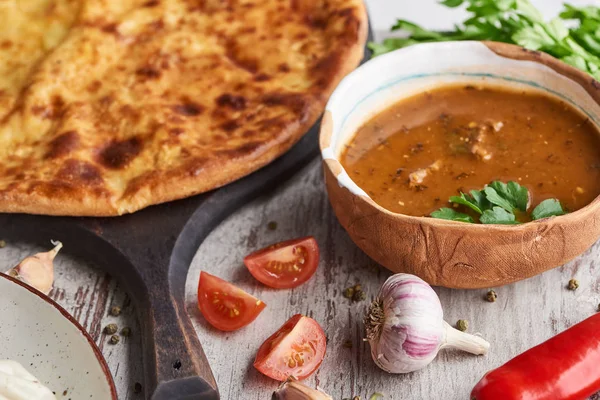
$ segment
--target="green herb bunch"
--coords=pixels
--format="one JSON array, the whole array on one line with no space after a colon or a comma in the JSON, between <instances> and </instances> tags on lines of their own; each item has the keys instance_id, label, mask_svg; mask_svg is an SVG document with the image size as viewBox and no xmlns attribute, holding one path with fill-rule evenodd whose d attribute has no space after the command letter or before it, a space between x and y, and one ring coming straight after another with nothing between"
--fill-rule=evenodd
<instances>
[{"instance_id":1,"label":"green herb bunch","mask_svg":"<svg viewBox=\"0 0 600 400\"><path fill-rule=\"evenodd\" d=\"M445 0L440 3L449 7L458 7L464 4L472 15L452 32L437 32L428 30L413 23L399 19L391 29L395 31L404 31L410 34L405 38L389 38L380 43L369 43L374 57L416 43L470 40L488 40L516 44L532 50L537 50L545 52L600 79L600 6L577 7L565 4L563 12L556 18L546 22L540 12L527 0ZM576 26L569 29L569 27L574 21Z\"/></svg>"},{"instance_id":2,"label":"green herb bunch","mask_svg":"<svg viewBox=\"0 0 600 400\"><path fill-rule=\"evenodd\" d=\"M459 207L463 206L473 211L478 217L479 222L483 224L519 224L515 213L526 213L529 203L529 194L528 189L513 181L506 183L494 181L482 190L473 190L466 194L461 192L459 196L450 197L449 202L454 203ZM534 220L566 214L560 203L557 199L548 199L543 201L531 212L530 219ZM475 222L473 217L454 208L442 208L430 214L435 218L471 223Z\"/></svg>"}]
</instances>

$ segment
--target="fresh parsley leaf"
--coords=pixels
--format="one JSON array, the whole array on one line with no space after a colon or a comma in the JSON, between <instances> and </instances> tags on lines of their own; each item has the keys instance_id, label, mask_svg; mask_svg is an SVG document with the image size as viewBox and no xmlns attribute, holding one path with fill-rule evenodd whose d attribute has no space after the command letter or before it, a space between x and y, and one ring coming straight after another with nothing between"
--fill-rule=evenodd
<instances>
[{"instance_id":1,"label":"fresh parsley leaf","mask_svg":"<svg viewBox=\"0 0 600 400\"><path fill-rule=\"evenodd\" d=\"M452 8L461 6L464 2L466 0L444 0L439 2L442 4L448 7L450 7Z\"/></svg>"},{"instance_id":2,"label":"fresh parsley leaf","mask_svg":"<svg viewBox=\"0 0 600 400\"><path fill-rule=\"evenodd\" d=\"M519 223L516 219L514 214L505 210L504 208L500 207L494 207L490 210L485 210L480 219L481 224L517 224Z\"/></svg>"},{"instance_id":3,"label":"fresh parsley leaf","mask_svg":"<svg viewBox=\"0 0 600 400\"><path fill-rule=\"evenodd\" d=\"M494 189L497 195L507 202L495 202L498 201L495 197L493 201L487 191L488 188L484 189L487 199L492 203L502 207L511 212L515 209L526 212L529 200L529 193L526 187L523 187L516 182L511 181L506 184L500 181L494 181L487 187ZM506 203L511 204L507 208Z\"/></svg>"},{"instance_id":4,"label":"fresh parsley leaf","mask_svg":"<svg viewBox=\"0 0 600 400\"><path fill-rule=\"evenodd\" d=\"M478 206L482 211L492 208L491 204L487 199L483 190L471 190L470 193L471 196Z\"/></svg>"},{"instance_id":5,"label":"fresh parsley leaf","mask_svg":"<svg viewBox=\"0 0 600 400\"><path fill-rule=\"evenodd\" d=\"M557 199L548 199L541 202L532 212L531 216L533 220L536 220L553 216L557 216L565 214L565 212L562 207L560 203Z\"/></svg>"},{"instance_id":6,"label":"fresh parsley leaf","mask_svg":"<svg viewBox=\"0 0 600 400\"><path fill-rule=\"evenodd\" d=\"M471 191L475 192L475 196L466 194L461 192L459 196L454 196L450 197L449 201L458 204L464 205L470 208L479 214L482 214L484 209L483 202L484 198L479 191Z\"/></svg>"},{"instance_id":7,"label":"fresh parsley leaf","mask_svg":"<svg viewBox=\"0 0 600 400\"><path fill-rule=\"evenodd\" d=\"M588 68L586 60L582 57L578 55L572 55L574 54L567 56L562 58L562 61L565 62L570 65L580 69L586 69Z\"/></svg>"},{"instance_id":8,"label":"fresh parsley leaf","mask_svg":"<svg viewBox=\"0 0 600 400\"><path fill-rule=\"evenodd\" d=\"M370 42L368 45L369 49L372 51L373 57L381 55L392 51L397 49L409 46L419 42L412 39L406 38L387 38L382 43Z\"/></svg>"},{"instance_id":9,"label":"fresh parsley leaf","mask_svg":"<svg viewBox=\"0 0 600 400\"><path fill-rule=\"evenodd\" d=\"M564 10L559 17L546 22L539 10L534 7L529 0L444 0L439 3L451 8L465 5L470 16L452 32L434 32L405 20L398 20L392 29L406 31L410 37L399 40L386 39L381 45L371 45L375 56L400 48L419 43L458 40L490 40L518 44L527 48L546 52L588 73L600 80L600 6L576 7L565 3ZM566 25L563 21L570 21Z\"/></svg>"},{"instance_id":10,"label":"fresh parsley leaf","mask_svg":"<svg viewBox=\"0 0 600 400\"><path fill-rule=\"evenodd\" d=\"M519 30L512 36L512 40L519 45L534 50L538 50L552 47L555 43L555 41L547 32L542 25L537 24L532 26L523 28Z\"/></svg>"},{"instance_id":11,"label":"fresh parsley leaf","mask_svg":"<svg viewBox=\"0 0 600 400\"><path fill-rule=\"evenodd\" d=\"M426 40L443 41L444 39L443 34L425 29L415 24L405 20L398 19L391 29L392 31L396 31L401 30L410 33L411 39L418 40Z\"/></svg>"},{"instance_id":12,"label":"fresh parsley leaf","mask_svg":"<svg viewBox=\"0 0 600 400\"><path fill-rule=\"evenodd\" d=\"M484 190L487 200L493 204L502 208L508 212L512 212L516 207L508 200L499 194L495 189L488 185Z\"/></svg>"},{"instance_id":13,"label":"fresh parsley leaf","mask_svg":"<svg viewBox=\"0 0 600 400\"><path fill-rule=\"evenodd\" d=\"M440 219L456 221L470 223L474 222L471 216L457 211L451 208L442 208L438 210L431 213L431 217Z\"/></svg>"}]
</instances>

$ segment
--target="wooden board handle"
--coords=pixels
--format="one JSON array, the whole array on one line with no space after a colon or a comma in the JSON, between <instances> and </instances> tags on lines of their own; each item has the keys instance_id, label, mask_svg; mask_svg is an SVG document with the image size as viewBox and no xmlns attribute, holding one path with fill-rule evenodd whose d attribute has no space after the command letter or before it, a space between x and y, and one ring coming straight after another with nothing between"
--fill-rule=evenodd
<instances>
[{"instance_id":1,"label":"wooden board handle","mask_svg":"<svg viewBox=\"0 0 600 400\"><path fill-rule=\"evenodd\" d=\"M186 315L179 315L186 310L177 310L177 305L171 299L167 291L157 297L155 292L150 301L150 306L144 310L142 323L143 337L143 347L145 351L144 367L148 392L152 400L182 400L186 399L205 400L218 400L219 396L217 386L202 348L189 319Z\"/></svg>"}]
</instances>

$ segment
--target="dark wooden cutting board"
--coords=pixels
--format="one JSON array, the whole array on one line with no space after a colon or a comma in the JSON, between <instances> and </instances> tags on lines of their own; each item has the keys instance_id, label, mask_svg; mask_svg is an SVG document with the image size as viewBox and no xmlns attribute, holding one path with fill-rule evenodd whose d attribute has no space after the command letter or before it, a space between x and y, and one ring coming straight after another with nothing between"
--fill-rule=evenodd
<instances>
[{"instance_id":1,"label":"dark wooden cutting board","mask_svg":"<svg viewBox=\"0 0 600 400\"><path fill-rule=\"evenodd\" d=\"M139 313L142 341L146 396L153 400L219 400L218 389L207 359L186 311L184 300L187 272L200 244L222 220L260 194L271 190L288 179L318 155L319 120L290 151L266 167L232 184L208 193L181 200L150 207L133 214L110 218L57 217L19 214L0 214L0 236L13 240L20 240L45 246L50 238L62 241L66 251L92 261L99 267L118 278L132 298ZM365 61L370 57L370 52L366 49Z\"/></svg>"}]
</instances>

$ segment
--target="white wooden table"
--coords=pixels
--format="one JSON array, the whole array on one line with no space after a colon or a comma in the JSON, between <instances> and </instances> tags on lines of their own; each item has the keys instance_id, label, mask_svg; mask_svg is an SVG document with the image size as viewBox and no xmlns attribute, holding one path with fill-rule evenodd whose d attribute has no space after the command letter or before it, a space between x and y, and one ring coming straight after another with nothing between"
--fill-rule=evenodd
<instances>
[{"instance_id":1,"label":"white wooden table","mask_svg":"<svg viewBox=\"0 0 600 400\"><path fill-rule=\"evenodd\" d=\"M451 352L442 353L426 370L406 375L389 375L378 369L371 360L368 345L362 341L364 334L361 321L369 301L354 304L342 296L343 289L360 281L370 299L390 274L368 258L353 244L332 213L323 185L320 161L316 160L275 193L269 193L230 216L200 247L190 270L186 292L189 313L212 366L223 399L267 400L278 384L258 374L251 365L255 354L262 341L294 314L302 313L317 319L326 331L329 340L326 358L320 370L306 382L324 389L336 400L357 395L367 398L374 392L381 392L389 399L466 399L471 388L485 372L594 313L600 301L600 242L573 262L537 277L497 289L498 301L490 304L484 300L485 290L459 290L437 289L445 309L446 320L452 324L458 319L468 319L471 332L480 332L492 345L489 356L477 357ZM96 340L109 364L121 399L141 399L143 395L134 393L134 382L143 382L142 373L139 329L130 300L115 280L93 266L93 260L80 260L63 253L56 260L57 275L52 297L74 315ZM271 243L305 235L315 235L323 252L318 272L308 283L296 289L280 291L269 289L256 282L241 263L247 253ZM263 300L268 306L256 321L241 331L225 334L212 329L203 319L196 307L196 285L201 269L231 281ZM438 29L446 29L464 16L461 11L449 12L431 0L368 0L374 26L380 37L396 16L416 21ZM0 264L8 268L27 255L41 250L25 243L8 243L7 247L0 250ZM105 325L112 322L132 328L132 336L113 346L101 331ZM533 0L548 15L553 15L560 6L561 0ZM574 292L566 290L567 282L573 277L579 280L580 288ZM119 317L109 316L109 310L114 304L124 309ZM268 230L267 223L277 221L277 230ZM347 340L352 340L353 346L350 350L342 345ZM581 0L572 3L586 4L591 1Z\"/></svg>"}]
</instances>

